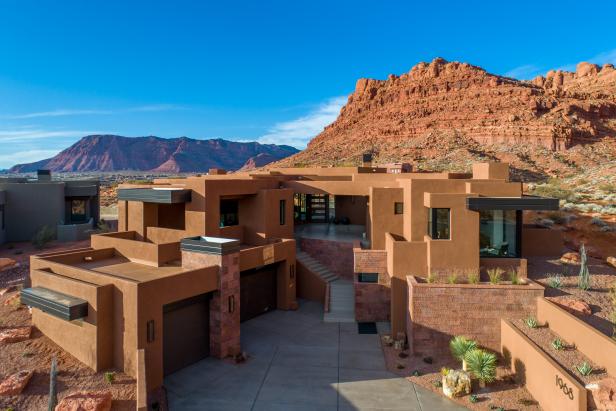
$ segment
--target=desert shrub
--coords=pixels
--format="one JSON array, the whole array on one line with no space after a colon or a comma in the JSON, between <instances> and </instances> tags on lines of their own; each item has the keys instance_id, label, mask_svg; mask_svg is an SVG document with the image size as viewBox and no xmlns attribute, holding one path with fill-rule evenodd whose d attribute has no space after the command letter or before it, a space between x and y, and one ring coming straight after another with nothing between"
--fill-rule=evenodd
<instances>
[{"instance_id":1,"label":"desert shrub","mask_svg":"<svg viewBox=\"0 0 616 411\"><path fill-rule=\"evenodd\" d=\"M503 268L497 267L496 268L492 268L487 270L488 275L490 283L493 284L499 284L501 281L502 275L504 272Z\"/></svg>"},{"instance_id":2,"label":"desert shrub","mask_svg":"<svg viewBox=\"0 0 616 411\"><path fill-rule=\"evenodd\" d=\"M541 184L534 187L532 194L537 196L557 198L561 200L571 201L575 200L575 195L573 191L560 185L553 182L549 182L546 184Z\"/></svg>"},{"instance_id":3,"label":"desert shrub","mask_svg":"<svg viewBox=\"0 0 616 411\"><path fill-rule=\"evenodd\" d=\"M552 219L546 218L536 219L536 224L543 227L547 227L548 228L553 226L554 225L554 221Z\"/></svg>"},{"instance_id":4,"label":"desert shrub","mask_svg":"<svg viewBox=\"0 0 616 411\"><path fill-rule=\"evenodd\" d=\"M616 193L616 184L609 183L599 184L598 188L602 191L609 194L614 193Z\"/></svg>"},{"instance_id":5,"label":"desert shrub","mask_svg":"<svg viewBox=\"0 0 616 411\"><path fill-rule=\"evenodd\" d=\"M108 371L104 373L104 377L105 381L109 384L113 384L113 383L115 380L115 372L111 371Z\"/></svg>"},{"instance_id":6,"label":"desert shrub","mask_svg":"<svg viewBox=\"0 0 616 411\"><path fill-rule=\"evenodd\" d=\"M50 226L44 225L38 230L32 239L32 244L38 249L42 249L52 241L55 239L55 231Z\"/></svg>"},{"instance_id":7,"label":"desert shrub","mask_svg":"<svg viewBox=\"0 0 616 411\"><path fill-rule=\"evenodd\" d=\"M456 270L452 270L454 271L451 271L447 278L447 283L450 284L456 284L458 280L458 271Z\"/></svg>"},{"instance_id":8,"label":"desert shrub","mask_svg":"<svg viewBox=\"0 0 616 411\"><path fill-rule=\"evenodd\" d=\"M591 280L587 262L587 257L586 250L584 244L582 244L579 251L580 257L580 271L578 277L578 286L580 289L585 291L591 289Z\"/></svg>"},{"instance_id":9,"label":"desert shrub","mask_svg":"<svg viewBox=\"0 0 616 411\"><path fill-rule=\"evenodd\" d=\"M599 217L593 217L590 222L592 225L596 225L600 227L603 227L608 225L608 223L603 220Z\"/></svg>"},{"instance_id":10,"label":"desert shrub","mask_svg":"<svg viewBox=\"0 0 616 411\"><path fill-rule=\"evenodd\" d=\"M560 225L568 223L568 218L561 212L557 211L547 212L547 218L552 221L556 224Z\"/></svg>"},{"instance_id":11,"label":"desert shrub","mask_svg":"<svg viewBox=\"0 0 616 411\"><path fill-rule=\"evenodd\" d=\"M600 231L603 232L615 232L616 230L616 226L615 226L605 225L607 226L600 227Z\"/></svg>"},{"instance_id":12,"label":"desert shrub","mask_svg":"<svg viewBox=\"0 0 616 411\"><path fill-rule=\"evenodd\" d=\"M555 338L551 343L552 347L556 350L560 350L559 351L564 349L564 344L560 338Z\"/></svg>"},{"instance_id":13,"label":"desert shrub","mask_svg":"<svg viewBox=\"0 0 616 411\"><path fill-rule=\"evenodd\" d=\"M477 403L479 400L478 396L475 394L471 394L469 398L469 401L472 403Z\"/></svg>"},{"instance_id":14,"label":"desert shrub","mask_svg":"<svg viewBox=\"0 0 616 411\"><path fill-rule=\"evenodd\" d=\"M496 367L497 359L495 354L478 349L474 349L467 352L465 356L465 360L470 371L474 376L476 378L480 381L481 385L494 381L496 377Z\"/></svg>"},{"instance_id":15,"label":"desert shrub","mask_svg":"<svg viewBox=\"0 0 616 411\"><path fill-rule=\"evenodd\" d=\"M562 276L559 274L551 274L548 278L548 286L552 288L559 289L562 287Z\"/></svg>"},{"instance_id":16,"label":"desert shrub","mask_svg":"<svg viewBox=\"0 0 616 411\"><path fill-rule=\"evenodd\" d=\"M102 233L106 233L110 232L110 228L106 221L103 219L102 219L98 222L97 226L98 230Z\"/></svg>"}]
</instances>

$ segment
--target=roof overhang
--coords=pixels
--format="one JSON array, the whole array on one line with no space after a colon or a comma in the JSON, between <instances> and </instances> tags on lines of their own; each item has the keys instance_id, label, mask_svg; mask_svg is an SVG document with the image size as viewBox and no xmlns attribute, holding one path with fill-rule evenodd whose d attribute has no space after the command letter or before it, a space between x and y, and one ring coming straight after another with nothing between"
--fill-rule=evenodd
<instances>
[{"instance_id":1,"label":"roof overhang","mask_svg":"<svg viewBox=\"0 0 616 411\"><path fill-rule=\"evenodd\" d=\"M467 209L476 211L485 210L559 210L559 200L555 198L551 198L531 196L524 196L520 197L466 197Z\"/></svg>"},{"instance_id":2,"label":"roof overhang","mask_svg":"<svg viewBox=\"0 0 616 411\"><path fill-rule=\"evenodd\" d=\"M70 321L86 317L88 314L88 304L86 300L61 293L42 287L33 287L33 288L22 289L20 298L22 304L42 310L42 311L65 320Z\"/></svg>"},{"instance_id":3,"label":"roof overhang","mask_svg":"<svg viewBox=\"0 0 616 411\"><path fill-rule=\"evenodd\" d=\"M150 203L174 204L190 202L191 200L191 190L178 188L160 188L132 188L118 189L118 200L123 201L136 201Z\"/></svg>"}]
</instances>

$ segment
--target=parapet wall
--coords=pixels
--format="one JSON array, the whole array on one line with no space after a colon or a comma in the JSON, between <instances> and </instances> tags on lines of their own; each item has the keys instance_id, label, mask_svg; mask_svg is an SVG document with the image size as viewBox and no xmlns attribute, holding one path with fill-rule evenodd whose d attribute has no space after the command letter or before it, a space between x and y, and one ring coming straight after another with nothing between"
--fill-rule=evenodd
<instances>
[{"instance_id":1,"label":"parapet wall","mask_svg":"<svg viewBox=\"0 0 616 411\"><path fill-rule=\"evenodd\" d=\"M525 285L497 284L439 284L422 282L410 275L407 279L408 289L408 310L407 333L411 350L418 354L449 352L449 342L453 336L462 335L475 340L482 346L495 351L500 351L500 319L511 319L524 318L536 312L537 298L544 295L544 288L532 281Z\"/></svg>"}]
</instances>

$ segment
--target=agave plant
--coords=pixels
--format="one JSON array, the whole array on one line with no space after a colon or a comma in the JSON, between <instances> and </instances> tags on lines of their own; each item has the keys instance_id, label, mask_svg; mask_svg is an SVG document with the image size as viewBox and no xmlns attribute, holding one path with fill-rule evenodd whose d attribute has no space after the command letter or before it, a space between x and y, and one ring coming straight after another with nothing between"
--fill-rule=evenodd
<instances>
[{"instance_id":1,"label":"agave plant","mask_svg":"<svg viewBox=\"0 0 616 411\"><path fill-rule=\"evenodd\" d=\"M474 349L467 352L465 356L465 359L469 369L473 376L478 379L482 388L486 386L484 384L494 381L496 377L496 367L497 359L495 354L478 349Z\"/></svg>"},{"instance_id":2,"label":"agave plant","mask_svg":"<svg viewBox=\"0 0 616 411\"><path fill-rule=\"evenodd\" d=\"M453 356L457 359L462 362L462 367L464 371L467 371L467 363L465 357L468 352L475 349L477 345L475 341L466 338L462 336L455 336L450 342L450 349Z\"/></svg>"},{"instance_id":3,"label":"agave plant","mask_svg":"<svg viewBox=\"0 0 616 411\"><path fill-rule=\"evenodd\" d=\"M589 364L587 362L583 362L581 365L577 366L576 367L577 371L583 376L589 376L593 371L593 367Z\"/></svg>"}]
</instances>

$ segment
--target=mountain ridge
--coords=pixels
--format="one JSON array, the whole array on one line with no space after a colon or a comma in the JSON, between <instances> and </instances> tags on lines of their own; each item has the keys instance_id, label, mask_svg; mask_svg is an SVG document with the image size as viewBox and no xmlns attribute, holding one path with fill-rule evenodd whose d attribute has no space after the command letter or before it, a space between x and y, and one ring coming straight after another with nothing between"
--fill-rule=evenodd
<instances>
[{"instance_id":1,"label":"mountain ridge","mask_svg":"<svg viewBox=\"0 0 616 411\"><path fill-rule=\"evenodd\" d=\"M218 138L205 140L193 139L184 136L170 139L153 136L129 137L114 135L87 135L53 157L35 162L15 165L9 169L10 173L34 172L38 169L48 169L56 172L127 171L178 172L202 172L212 168L223 168L229 170L236 170L254 164L256 157L264 155L271 161L279 160L299 151L293 147L284 145L262 144L255 142L236 142Z\"/></svg>"}]
</instances>

